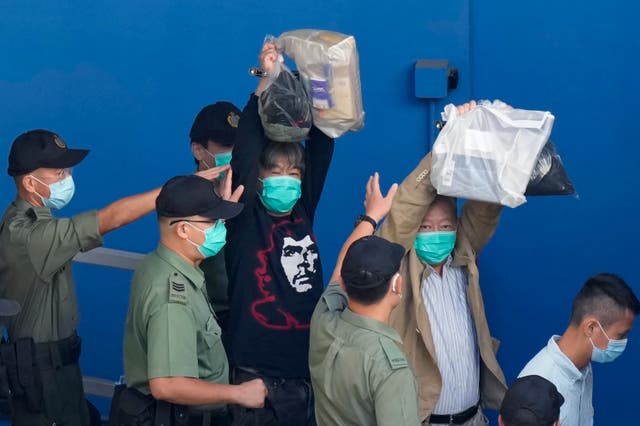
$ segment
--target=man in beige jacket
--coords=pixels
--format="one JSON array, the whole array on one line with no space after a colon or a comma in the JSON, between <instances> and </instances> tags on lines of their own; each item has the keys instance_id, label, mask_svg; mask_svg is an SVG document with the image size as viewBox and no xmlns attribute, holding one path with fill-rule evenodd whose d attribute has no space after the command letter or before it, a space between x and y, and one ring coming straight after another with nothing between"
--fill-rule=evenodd
<instances>
[{"instance_id":1,"label":"man in beige jacket","mask_svg":"<svg viewBox=\"0 0 640 426\"><path fill-rule=\"evenodd\" d=\"M502 206L478 201L465 201L461 217L457 218L455 200L437 195L431 183L431 154L427 154L400 186L389 215L378 231L379 236L402 245L407 251L402 262L400 272L406 281L403 300L391 315L391 324L399 333L403 341L401 348L414 369L418 383L420 417L424 425L449 424L473 426L489 424L481 408L498 409L506 390L506 382L495 356L498 344L490 335L484 309L476 261L479 253L495 231ZM458 107L461 114L474 107L472 103Z\"/></svg>"}]
</instances>

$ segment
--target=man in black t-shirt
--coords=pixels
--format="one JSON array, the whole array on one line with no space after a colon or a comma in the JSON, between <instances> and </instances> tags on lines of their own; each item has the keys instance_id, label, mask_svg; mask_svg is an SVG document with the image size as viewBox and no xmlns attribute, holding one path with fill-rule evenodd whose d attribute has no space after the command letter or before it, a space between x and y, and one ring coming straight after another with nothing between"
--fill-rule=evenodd
<instances>
[{"instance_id":1,"label":"man in black t-shirt","mask_svg":"<svg viewBox=\"0 0 640 426\"><path fill-rule=\"evenodd\" d=\"M226 259L230 288L230 362L232 366L232 383L239 383L258 377L263 379L269 390L264 410L233 407L234 425L315 425L313 393L309 377L308 358L310 320L315 306L323 290L322 268L312 227L316 208L319 201L333 152L334 141L313 127L305 144L266 140L258 112L258 98L267 85L267 78L262 78L255 93L250 98L241 115L231 166L234 172L234 188L241 184L245 187L242 201L246 207L240 215L227 222L228 232ZM262 69L269 72L278 56L273 43L266 43L260 56Z\"/></svg>"}]
</instances>

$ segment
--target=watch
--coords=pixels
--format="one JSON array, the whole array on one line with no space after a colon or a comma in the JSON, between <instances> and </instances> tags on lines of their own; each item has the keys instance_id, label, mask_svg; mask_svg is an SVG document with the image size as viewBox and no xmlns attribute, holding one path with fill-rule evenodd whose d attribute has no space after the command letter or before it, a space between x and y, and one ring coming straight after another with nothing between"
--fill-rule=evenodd
<instances>
[{"instance_id":1,"label":"watch","mask_svg":"<svg viewBox=\"0 0 640 426\"><path fill-rule=\"evenodd\" d=\"M354 222L354 227L357 227L360 223L364 221L367 222L372 225L374 230L377 228L377 223L374 219L369 216L365 214L360 214L356 219L355 224Z\"/></svg>"}]
</instances>

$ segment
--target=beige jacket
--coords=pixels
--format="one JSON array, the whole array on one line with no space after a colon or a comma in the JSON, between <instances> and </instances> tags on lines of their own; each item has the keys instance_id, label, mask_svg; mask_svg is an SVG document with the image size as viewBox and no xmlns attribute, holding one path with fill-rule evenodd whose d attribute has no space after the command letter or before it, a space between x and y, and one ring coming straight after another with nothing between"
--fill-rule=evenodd
<instances>
[{"instance_id":1,"label":"beige jacket","mask_svg":"<svg viewBox=\"0 0 640 426\"><path fill-rule=\"evenodd\" d=\"M401 265L401 274L404 279L402 303L391 313L391 324L399 333L403 341L401 348L414 369L419 389L419 401L420 419L426 419L431 413L441 393L442 380L437 365L434 345L429 320L421 295L421 286L430 271L417 256L412 246L422 220L437 193L430 180L431 154L427 154L400 186L389 215L378 231L379 236L403 245L407 251ZM475 324L481 361L480 378L481 405L486 408L498 409L506 390L505 377L498 364L495 356L500 342L490 337L479 281L479 274L476 262L477 255L495 232L502 206L476 201L465 201L458 227L456 245L453 254L453 264L467 269L468 279L467 297Z\"/></svg>"}]
</instances>

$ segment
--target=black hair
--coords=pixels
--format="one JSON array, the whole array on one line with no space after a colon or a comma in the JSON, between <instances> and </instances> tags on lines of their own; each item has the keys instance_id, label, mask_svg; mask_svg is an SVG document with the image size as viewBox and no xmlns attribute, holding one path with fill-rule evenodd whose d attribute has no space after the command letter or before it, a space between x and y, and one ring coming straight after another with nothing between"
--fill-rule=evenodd
<instances>
[{"instance_id":1,"label":"black hair","mask_svg":"<svg viewBox=\"0 0 640 426\"><path fill-rule=\"evenodd\" d=\"M269 141L262 150L259 160L259 165L262 169L267 170L277 166L277 162L279 158L284 158L291 166L299 169L302 175L304 174L305 164L305 151L301 143L283 142Z\"/></svg>"},{"instance_id":2,"label":"black hair","mask_svg":"<svg viewBox=\"0 0 640 426\"><path fill-rule=\"evenodd\" d=\"M389 281L392 277L376 273L376 272L362 270L354 274L349 274L348 276L342 275L345 291L350 299L363 305L372 305L377 303L383 299L389 290Z\"/></svg>"},{"instance_id":3,"label":"black hair","mask_svg":"<svg viewBox=\"0 0 640 426\"><path fill-rule=\"evenodd\" d=\"M571 317L571 323L575 325L579 325L587 315L592 315L596 316L604 328L619 320L627 309L631 311L635 317L640 311L640 302L632 290L623 279L616 275L611 273L600 273L589 278L576 296L573 302Z\"/></svg>"},{"instance_id":4,"label":"black hair","mask_svg":"<svg viewBox=\"0 0 640 426\"><path fill-rule=\"evenodd\" d=\"M437 205L441 204L447 206L451 211L455 220L457 220L458 216L457 211L457 198L453 197L437 194L430 205L429 209Z\"/></svg>"}]
</instances>

